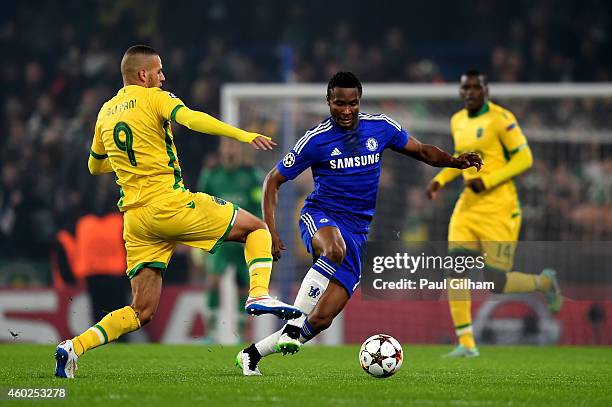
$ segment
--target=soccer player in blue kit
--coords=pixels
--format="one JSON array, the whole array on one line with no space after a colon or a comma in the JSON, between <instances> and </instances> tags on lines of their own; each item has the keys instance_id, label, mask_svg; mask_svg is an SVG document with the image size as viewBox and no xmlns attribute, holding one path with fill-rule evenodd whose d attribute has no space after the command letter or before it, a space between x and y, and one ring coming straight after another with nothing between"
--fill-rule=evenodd
<instances>
[{"instance_id":1,"label":"soccer player in blue kit","mask_svg":"<svg viewBox=\"0 0 612 407\"><path fill-rule=\"evenodd\" d=\"M304 244L316 260L304 278L294 303L305 315L290 321L280 330L243 350L237 355L236 362L245 375L261 375L257 366L262 357L278 352L295 353L306 342L328 327L344 307L359 283L361 275L361 267L369 225L374 214L383 151L388 148L436 167L448 167L462 169L473 167L480 169L482 161L478 154L471 152L454 157L435 146L421 143L409 134L397 123L383 114L359 113L362 86L358 78L350 72L338 72L330 79L327 89L327 100L331 116L304 134L289 153L268 174L264 182L262 203L264 219L272 236L272 254L277 260L285 247L276 229L275 211L278 203L278 191L281 184L296 177L309 167L313 170L314 190L305 200L298 225Z\"/></svg>"}]
</instances>

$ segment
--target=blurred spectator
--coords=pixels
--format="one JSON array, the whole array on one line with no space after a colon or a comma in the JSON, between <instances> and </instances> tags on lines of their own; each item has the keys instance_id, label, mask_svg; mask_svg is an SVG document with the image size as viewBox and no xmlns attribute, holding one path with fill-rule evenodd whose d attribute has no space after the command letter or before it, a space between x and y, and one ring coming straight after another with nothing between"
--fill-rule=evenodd
<instances>
[{"instance_id":1,"label":"blurred spectator","mask_svg":"<svg viewBox=\"0 0 612 407\"><path fill-rule=\"evenodd\" d=\"M96 210L92 195L97 184L87 173L86 160L100 103L120 89L119 58L128 46L136 42L149 43L166 55L164 66L169 88L193 107L218 116L220 84L238 81L281 81L283 77L278 50L281 43L293 47L295 80L324 82L338 69L351 69L370 82L455 82L457 73L476 64L495 81L609 81L612 63L610 52L610 3L599 1L578 4L569 0L529 2L511 5L497 1L465 2L459 9L469 10L470 15L441 13L435 3L421 5L418 16L405 20L414 11L409 3L396 5L392 16L386 8L351 8L315 0L305 5L297 1L275 4L268 2L246 2L236 9L221 1L190 3L190 13L179 12L172 2L157 0L132 0L124 1L70 3L68 8L56 0L38 5L25 2L7 3L0 27L0 46L6 56L0 63L0 111L5 127L0 140L0 255L46 259L57 231L73 225L78 217ZM570 157L566 141L555 153L543 144L535 150L543 162L542 167L523 179L533 194L542 193L545 199L526 194L527 214L534 219L524 227L530 236L541 238L611 238L610 160L604 161L604 150L590 160L587 168L577 168L572 159L560 166L553 157ZM533 100L517 101L513 109L529 129L541 129L544 123L557 123L558 127L574 131L578 140L588 131L609 127L607 116L611 102L567 100L539 105ZM177 128L177 143L184 145L184 178L193 185L197 177L201 157L213 151L218 142L202 142L195 137L181 137L189 131ZM280 124L270 117L247 124L270 135L276 135ZM454 34L469 27L471 36L457 39ZM166 29L169 20L181 20L178 28ZM416 116L427 110L424 103L414 109ZM439 208L424 217L430 219L437 217ZM425 112L435 122L435 112ZM299 119L311 123L307 115ZM445 239L432 231L434 238Z\"/></svg>"},{"instance_id":2,"label":"blurred spectator","mask_svg":"<svg viewBox=\"0 0 612 407\"><path fill-rule=\"evenodd\" d=\"M97 188L94 194L93 212L84 214L76 219L74 225L66 230L60 230L56 237L59 244L55 246L53 278L56 286L70 285L75 283L85 285L90 296L92 309L92 320L98 321L111 311L119 308L124 305L129 291L129 281L126 274L126 256L123 238L123 216L114 208L115 194L111 192L112 176L107 174L98 177Z\"/></svg>"},{"instance_id":3,"label":"blurred spectator","mask_svg":"<svg viewBox=\"0 0 612 407\"><path fill-rule=\"evenodd\" d=\"M568 221L571 211L578 203L580 188L578 180L573 174L569 172L568 166L564 163L559 163L556 169L554 169L548 182L548 186L546 196L546 207L545 216L549 219L550 225L549 230L554 231L559 235L559 231L568 230L563 224ZM568 236L559 236L559 240L566 240Z\"/></svg>"},{"instance_id":4,"label":"blurred spectator","mask_svg":"<svg viewBox=\"0 0 612 407\"><path fill-rule=\"evenodd\" d=\"M612 206L612 159L608 159L601 162L598 167L591 170L589 182L585 195L586 200L576 207L571 213L570 219L574 222L581 232L580 238L586 240L604 240L609 239L612 232L612 212L610 209Z\"/></svg>"},{"instance_id":5,"label":"blurred spectator","mask_svg":"<svg viewBox=\"0 0 612 407\"><path fill-rule=\"evenodd\" d=\"M403 80L402 73L403 68L408 58L408 45L405 39L403 30L399 27L392 27L387 31L385 39L385 45L382 51L382 56L384 60L385 68L385 78L381 79L381 81L399 82Z\"/></svg>"},{"instance_id":6,"label":"blurred spectator","mask_svg":"<svg viewBox=\"0 0 612 407\"><path fill-rule=\"evenodd\" d=\"M18 174L16 165L12 163L5 163L2 169L2 173L0 194L0 233L2 245L2 252L6 253L10 253L15 240L19 235L19 225L16 223L18 219L19 210L23 203L23 193L18 185ZM20 215L19 220L22 219L23 214ZM19 241L16 243L24 243Z\"/></svg>"}]
</instances>

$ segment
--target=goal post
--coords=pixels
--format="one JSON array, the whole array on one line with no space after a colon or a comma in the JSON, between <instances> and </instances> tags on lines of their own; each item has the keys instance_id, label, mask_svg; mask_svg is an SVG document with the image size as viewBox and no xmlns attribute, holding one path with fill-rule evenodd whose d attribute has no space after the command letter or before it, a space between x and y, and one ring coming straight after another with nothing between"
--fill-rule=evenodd
<instances>
[{"instance_id":1,"label":"goal post","mask_svg":"<svg viewBox=\"0 0 612 407\"><path fill-rule=\"evenodd\" d=\"M592 201L595 206L610 205L610 198L604 178L612 147L612 122L609 117L612 106L612 84L533 83L529 84L511 84L491 83L489 87L491 100L514 112L534 152L534 167L517 181L526 214L523 224L528 225L530 217L535 217L534 227L524 228L523 236L533 240L583 240L612 238L610 231L603 230L602 225L589 218L588 207L583 214L574 213L573 220L563 216L548 220L548 224L543 226L541 216L546 210L546 194L565 194L554 180L568 174L566 191L572 204ZM225 84L221 91L222 119L232 124L267 133L280 143L278 148L273 154L258 154L258 162L265 167L270 167L310 128L329 115L329 109L325 102L326 83L312 84ZM371 113L383 113L399 122L406 130L423 142L435 144L452 152L449 120L452 114L462 108L457 85L444 84L364 83L361 111ZM424 187L436 170L422 165L410 177L404 167L411 168L415 165L390 154L384 166L391 174L396 187ZM386 201L387 195L379 195L377 217L385 217L385 207L394 205ZM427 221L434 220L436 213L424 216ZM445 238L439 231L428 237ZM435 224L445 228L447 220L441 220Z\"/></svg>"},{"instance_id":2,"label":"goal post","mask_svg":"<svg viewBox=\"0 0 612 407\"><path fill-rule=\"evenodd\" d=\"M508 84L490 83L490 99L513 112L527 138L534 155L534 166L516 179L522 206L523 216L520 241L612 241L612 122L609 118L612 107L612 85L555 83ZM224 84L221 93L221 114L223 120L234 125L271 136L280 144L275 152L257 152L257 163L266 171L273 167L304 133L330 115L325 99L326 84L249 84ZM424 188L438 170L391 152L385 152L375 217L368 239L378 241L401 239L408 241L446 241L449 216L463 184L457 181L446 187L440 199L430 203L425 197ZM422 142L434 144L451 152L453 147L450 131L450 116L462 108L457 85L442 84L364 83L360 111L370 113L383 113L397 121L410 133ZM297 283L308 269L312 259L304 251L297 227L298 214L304 198L312 189L312 181L307 173L281 188L279 203L278 225L281 236L288 248L287 253L275 267L274 279L284 300L291 300ZM578 280L602 266L596 263L576 271L570 277ZM572 256L560 251L559 256Z\"/></svg>"},{"instance_id":3,"label":"goal post","mask_svg":"<svg viewBox=\"0 0 612 407\"><path fill-rule=\"evenodd\" d=\"M322 83L314 84L272 84L242 83L240 84L224 84L221 90L221 116L224 121L236 125L240 125L240 101L275 100L324 100L327 85ZM603 99L609 104L612 100L612 85L595 83L585 84L573 84L567 83L551 84L547 83L515 84L494 83L489 85L489 92L493 100L519 99L560 100ZM364 85L363 101L374 100L437 100L458 101L458 86L449 84L431 84L378 83ZM456 101L457 109L461 107Z\"/></svg>"}]
</instances>

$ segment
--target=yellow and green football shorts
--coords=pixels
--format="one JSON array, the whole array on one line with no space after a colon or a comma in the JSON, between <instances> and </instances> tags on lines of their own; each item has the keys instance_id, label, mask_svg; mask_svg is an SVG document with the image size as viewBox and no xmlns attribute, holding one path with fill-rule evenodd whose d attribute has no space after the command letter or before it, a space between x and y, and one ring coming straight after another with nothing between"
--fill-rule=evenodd
<instances>
[{"instance_id":1,"label":"yellow and green football shorts","mask_svg":"<svg viewBox=\"0 0 612 407\"><path fill-rule=\"evenodd\" d=\"M239 208L231 203L204 193L186 191L181 194L146 206L128 210L124 214L124 230L123 235L126 245L128 278L132 278L144 267L157 268L165 270L177 244L180 243L208 251L212 253L218 248L228 235L234 223Z\"/></svg>"},{"instance_id":2,"label":"yellow and green football shorts","mask_svg":"<svg viewBox=\"0 0 612 407\"><path fill-rule=\"evenodd\" d=\"M491 213L486 215L470 212L459 212L455 211L450 219L448 236L449 244L449 253L464 252L472 252L484 255L487 268L498 271L507 272L512 270L516 245L519 235L521 223L521 214L516 212L511 214L505 213Z\"/></svg>"}]
</instances>

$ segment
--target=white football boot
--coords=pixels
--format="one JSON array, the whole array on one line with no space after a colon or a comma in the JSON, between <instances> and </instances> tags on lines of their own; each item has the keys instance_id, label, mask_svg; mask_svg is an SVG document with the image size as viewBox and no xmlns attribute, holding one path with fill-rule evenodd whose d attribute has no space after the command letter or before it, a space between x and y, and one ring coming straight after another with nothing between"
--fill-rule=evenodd
<instances>
[{"instance_id":1,"label":"white football boot","mask_svg":"<svg viewBox=\"0 0 612 407\"><path fill-rule=\"evenodd\" d=\"M260 376L263 374L259 370L257 366L250 366L250 355L246 352L240 350L236 357L235 365L243 370L243 376Z\"/></svg>"},{"instance_id":2,"label":"white football boot","mask_svg":"<svg viewBox=\"0 0 612 407\"><path fill-rule=\"evenodd\" d=\"M300 349L302 345L298 339L291 338L287 333L283 333L279 338L274 348L276 352L280 352L284 355L297 353Z\"/></svg>"},{"instance_id":3,"label":"white football boot","mask_svg":"<svg viewBox=\"0 0 612 407\"><path fill-rule=\"evenodd\" d=\"M272 314L282 319L287 320L294 319L299 317L303 314L297 307L287 304L268 295L257 297L249 297L245 304L245 309L247 314L256 316L266 314Z\"/></svg>"},{"instance_id":4,"label":"white football boot","mask_svg":"<svg viewBox=\"0 0 612 407\"><path fill-rule=\"evenodd\" d=\"M77 370L77 365L78 357L75 352L72 340L66 340L57 345L55 356L56 361L55 376L62 378L74 378L75 371Z\"/></svg>"}]
</instances>

